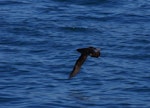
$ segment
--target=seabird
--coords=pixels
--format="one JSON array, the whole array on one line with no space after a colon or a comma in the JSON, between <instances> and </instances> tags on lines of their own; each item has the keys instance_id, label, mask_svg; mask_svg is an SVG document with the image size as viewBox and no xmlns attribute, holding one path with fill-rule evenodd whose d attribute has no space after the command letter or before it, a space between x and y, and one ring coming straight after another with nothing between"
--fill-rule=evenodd
<instances>
[{"instance_id":1,"label":"seabird","mask_svg":"<svg viewBox=\"0 0 150 108\"><path fill-rule=\"evenodd\" d=\"M81 53L81 55L76 62L74 67L72 71L69 76L69 80L70 79L76 75L79 71L82 65L85 61L88 56L88 55L92 57L98 58L100 55L100 49L98 49L93 47L90 47L86 48L81 48L76 50Z\"/></svg>"}]
</instances>

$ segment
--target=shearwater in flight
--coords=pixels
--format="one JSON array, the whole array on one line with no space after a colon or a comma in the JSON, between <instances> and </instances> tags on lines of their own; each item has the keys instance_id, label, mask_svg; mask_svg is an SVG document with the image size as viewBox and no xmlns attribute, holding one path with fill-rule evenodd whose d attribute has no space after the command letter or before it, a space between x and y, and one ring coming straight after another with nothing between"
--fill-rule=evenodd
<instances>
[{"instance_id":1,"label":"shearwater in flight","mask_svg":"<svg viewBox=\"0 0 150 108\"><path fill-rule=\"evenodd\" d=\"M81 48L76 50L81 53L81 55L76 62L74 67L72 71L69 76L69 80L70 79L76 75L79 71L82 65L85 61L88 56L94 57L98 58L100 55L100 49L98 49L93 47L90 47L86 48Z\"/></svg>"}]
</instances>

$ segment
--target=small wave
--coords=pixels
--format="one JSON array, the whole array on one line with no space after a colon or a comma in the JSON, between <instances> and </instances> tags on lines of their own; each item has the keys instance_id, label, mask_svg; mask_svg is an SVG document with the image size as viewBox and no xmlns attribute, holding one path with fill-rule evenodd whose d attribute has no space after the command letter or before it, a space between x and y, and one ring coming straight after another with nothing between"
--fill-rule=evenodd
<instances>
[{"instance_id":1,"label":"small wave","mask_svg":"<svg viewBox=\"0 0 150 108\"><path fill-rule=\"evenodd\" d=\"M150 93L150 87L144 86L138 87L134 86L129 88L125 88L122 90L126 91L135 92L146 93Z\"/></svg>"},{"instance_id":2,"label":"small wave","mask_svg":"<svg viewBox=\"0 0 150 108\"><path fill-rule=\"evenodd\" d=\"M76 27L78 26L74 27L73 26L71 27L67 26L69 27L61 27L59 28L66 31L75 32L88 32L92 31L92 32L96 30L94 28L84 27Z\"/></svg>"},{"instance_id":3,"label":"small wave","mask_svg":"<svg viewBox=\"0 0 150 108\"><path fill-rule=\"evenodd\" d=\"M15 1L7 0L3 0L5 1L1 1L0 4L0 5L4 6L2 5L10 5L8 6L13 5L14 5L27 4L28 2L22 0L20 1Z\"/></svg>"}]
</instances>

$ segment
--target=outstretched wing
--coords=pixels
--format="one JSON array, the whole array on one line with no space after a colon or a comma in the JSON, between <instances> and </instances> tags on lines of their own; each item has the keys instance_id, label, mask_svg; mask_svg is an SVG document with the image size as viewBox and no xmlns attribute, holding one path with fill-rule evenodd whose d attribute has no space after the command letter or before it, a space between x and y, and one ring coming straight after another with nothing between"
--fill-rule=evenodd
<instances>
[{"instance_id":1,"label":"outstretched wing","mask_svg":"<svg viewBox=\"0 0 150 108\"><path fill-rule=\"evenodd\" d=\"M83 54L81 54L81 55L76 62L74 67L69 77L69 79L70 79L76 75L79 71L82 65L86 59L87 57L87 55Z\"/></svg>"}]
</instances>

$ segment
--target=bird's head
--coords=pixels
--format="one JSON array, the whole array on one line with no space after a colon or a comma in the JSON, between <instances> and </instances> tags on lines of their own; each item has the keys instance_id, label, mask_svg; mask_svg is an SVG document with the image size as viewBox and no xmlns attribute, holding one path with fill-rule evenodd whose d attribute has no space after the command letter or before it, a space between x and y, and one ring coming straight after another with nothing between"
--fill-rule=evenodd
<instances>
[{"instance_id":1,"label":"bird's head","mask_svg":"<svg viewBox=\"0 0 150 108\"><path fill-rule=\"evenodd\" d=\"M100 55L100 49L92 47L89 47L89 55L92 57L96 57L97 59Z\"/></svg>"}]
</instances>

